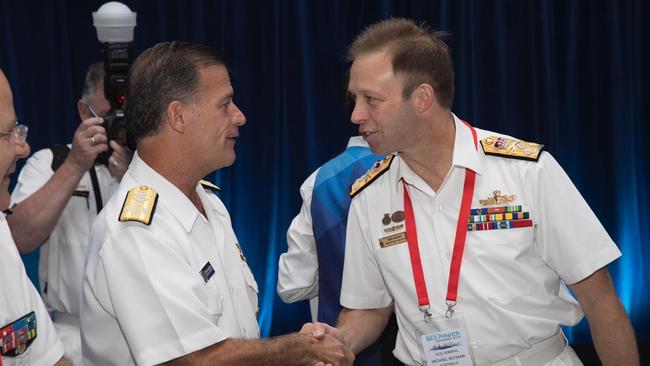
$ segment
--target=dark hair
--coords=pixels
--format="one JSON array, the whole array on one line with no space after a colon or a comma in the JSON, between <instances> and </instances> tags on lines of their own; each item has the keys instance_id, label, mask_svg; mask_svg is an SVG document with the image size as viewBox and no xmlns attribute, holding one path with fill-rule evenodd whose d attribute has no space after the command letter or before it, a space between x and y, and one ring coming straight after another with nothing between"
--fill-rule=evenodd
<instances>
[{"instance_id":1,"label":"dark hair","mask_svg":"<svg viewBox=\"0 0 650 366\"><path fill-rule=\"evenodd\" d=\"M367 27L355 40L350 47L348 53L348 60L353 62L359 56L374 52L385 51L392 57L393 72L397 75L404 75L404 82L403 97L408 98L415 89L422 83L429 83L435 92L438 103L444 108L451 109L454 96L454 74L452 58L448 47L441 39L446 33L432 31L424 25L417 25L411 20L400 18L395 18L376 23Z\"/></svg>"},{"instance_id":2,"label":"dark hair","mask_svg":"<svg viewBox=\"0 0 650 366\"><path fill-rule=\"evenodd\" d=\"M104 67L103 63L100 62L90 65L85 75L84 82L82 87L81 98L82 101L86 101L87 98L92 96L99 91L99 88L103 88L104 77L105 75Z\"/></svg>"},{"instance_id":3,"label":"dark hair","mask_svg":"<svg viewBox=\"0 0 650 366\"><path fill-rule=\"evenodd\" d=\"M170 102L177 101L190 102L194 96L199 86L200 78L199 69L211 66L226 65L225 60L217 51L207 46L183 42L162 42L144 51L134 62L129 71L128 84L124 111L129 134L138 142L141 138L156 134L159 129L163 115Z\"/></svg>"}]
</instances>

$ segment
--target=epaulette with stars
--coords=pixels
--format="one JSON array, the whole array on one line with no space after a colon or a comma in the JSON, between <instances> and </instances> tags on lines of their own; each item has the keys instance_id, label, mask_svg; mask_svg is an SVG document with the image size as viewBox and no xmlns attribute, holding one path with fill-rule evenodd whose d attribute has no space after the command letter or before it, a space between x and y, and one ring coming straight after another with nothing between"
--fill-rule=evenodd
<instances>
[{"instance_id":1,"label":"epaulette with stars","mask_svg":"<svg viewBox=\"0 0 650 366\"><path fill-rule=\"evenodd\" d=\"M366 187L384 173L389 170L395 155L391 154L384 159L375 163L371 169L367 171L364 175L359 178L351 185L350 192L350 197L352 198L362 191Z\"/></svg>"},{"instance_id":2,"label":"epaulette with stars","mask_svg":"<svg viewBox=\"0 0 650 366\"><path fill-rule=\"evenodd\" d=\"M142 223L146 225L150 225L154 214L158 198L158 193L150 187L142 185L128 191L118 219L121 222L130 221L134 221Z\"/></svg>"},{"instance_id":3,"label":"epaulette with stars","mask_svg":"<svg viewBox=\"0 0 650 366\"><path fill-rule=\"evenodd\" d=\"M544 148L544 145L501 136L491 136L481 140L481 145L486 155L490 155L532 161L537 162Z\"/></svg>"}]
</instances>

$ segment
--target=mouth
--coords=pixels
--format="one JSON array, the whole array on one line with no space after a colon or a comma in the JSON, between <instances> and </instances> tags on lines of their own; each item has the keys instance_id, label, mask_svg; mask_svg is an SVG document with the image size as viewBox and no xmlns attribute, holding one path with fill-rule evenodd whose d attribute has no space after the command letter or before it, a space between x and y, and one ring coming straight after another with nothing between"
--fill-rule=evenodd
<instances>
[{"instance_id":1,"label":"mouth","mask_svg":"<svg viewBox=\"0 0 650 366\"><path fill-rule=\"evenodd\" d=\"M367 140L369 137L376 133L377 132L364 131L360 131L359 133L361 137L362 137Z\"/></svg>"}]
</instances>

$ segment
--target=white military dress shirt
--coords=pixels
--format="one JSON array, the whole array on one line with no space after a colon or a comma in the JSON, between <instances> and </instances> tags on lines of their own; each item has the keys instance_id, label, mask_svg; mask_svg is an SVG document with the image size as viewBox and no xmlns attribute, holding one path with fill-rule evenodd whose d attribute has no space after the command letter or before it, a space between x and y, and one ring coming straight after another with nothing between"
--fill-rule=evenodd
<instances>
[{"instance_id":1,"label":"white military dress shirt","mask_svg":"<svg viewBox=\"0 0 650 366\"><path fill-rule=\"evenodd\" d=\"M135 154L128 171L124 176L117 192L99 216L91 232L89 254L84 274L81 304L81 323L84 361L89 365L149 365L158 364L199 350L229 338L259 338L259 330L255 314L257 309L257 285L239 249L227 210L217 196L198 185L196 189L207 216L203 216L184 194L150 167ZM119 222L118 219L128 191L146 185L158 193L158 201L149 226L135 221Z\"/></svg>"},{"instance_id":2,"label":"white military dress shirt","mask_svg":"<svg viewBox=\"0 0 650 366\"><path fill-rule=\"evenodd\" d=\"M560 325L575 325L583 316L580 306L568 292L565 284L574 284L620 256L620 252L566 174L549 153L543 152L538 162L485 155L480 145L475 149L470 129L454 116L456 132L451 169L436 193L399 158L395 157L389 170L353 198L348 219L346 252L341 301L344 307L358 309L380 308L394 305L399 327L394 355L407 364L421 364L422 358L414 324L421 323L423 315L419 310L407 242L381 248L380 239L405 231L404 221L384 224L383 216L404 210L402 178L408 183L416 223L420 254L433 317L443 316L447 308L445 302L454 238L459 212L466 168L476 171L476 181L471 208L520 205L533 221L533 227L468 232L460 276L456 311L464 313L476 364L486 364L510 357L557 333ZM516 195L516 200L505 204L485 206L478 201L493 196L498 189L502 195ZM479 140L496 134L476 128Z\"/></svg>"},{"instance_id":3,"label":"white military dress shirt","mask_svg":"<svg viewBox=\"0 0 650 366\"><path fill-rule=\"evenodd\" d=\"M51 366L63 356L63 347L46 309L37 291L27 276L25 269L14 242L4 215L0 213L0 352L5 353L15 347L17 332L24 336L22 328L33 329L25 323L15 322L33 313L36 320L35 338L24 352L14 357L2 357L1 362L4 366Z\"/></svg>"},{"instance_id":4,"label":"white military dress shirt","mask_svg":"<svg viewBox=\"0 0 650 366\"><path fill-rule=\"evenodd\" d=\"M89 232L97 214L95 196L89 172L85 172L82 177L59 219L57 224L47 240L41 248L39 260L39 277L42 290L47 286L47 291L42 294L48 310L65 313L75 317L79 317L79 298L81 291L81 282L87 250ZM27 160L19 175L17 182L12 194L12 204L18 204L30 196L45 185L54 173L51 168L53 156L51 149L44 149L37 152ZM106 166L98 165L96 169L100 191L105 204L117 188L119 183L112 177Z\"/></svg>"}]
</instances>

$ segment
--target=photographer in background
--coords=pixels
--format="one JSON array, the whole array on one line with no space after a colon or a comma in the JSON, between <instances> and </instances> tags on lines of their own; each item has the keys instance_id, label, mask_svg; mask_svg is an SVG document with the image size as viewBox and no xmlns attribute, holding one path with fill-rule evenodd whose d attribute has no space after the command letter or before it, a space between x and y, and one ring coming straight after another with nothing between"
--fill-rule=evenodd
<instances>
[{"instance_id":1,"label":"photographer in background","mask_svg":"<svg viewBox=\"0 0 650 366\"><path fill-rule=\"evenodd\" d=\"M44 301L50 311L65 349L65 355L76 364L82 364L79 328L79 298L89 232L97 214L115 191L131 160L132 152L114 141L108 141L102 118L111 108L104 95L104 73L103 64L97 63L90 66L86 74L81 97L77 104L77 110L82 121L75 133L71 146L56 145L49 149L40 150L28 159L19 176L17 184L12 194L13 214L7 218L18 249L22 253L28 253L43 245L41 249L39 274ZM113 150L106 165L96 163L98 155L109 150L109 146Z\"/></svg>"}]
</instances>

